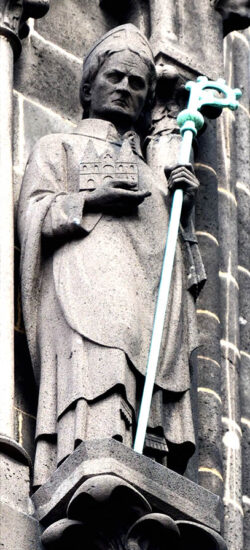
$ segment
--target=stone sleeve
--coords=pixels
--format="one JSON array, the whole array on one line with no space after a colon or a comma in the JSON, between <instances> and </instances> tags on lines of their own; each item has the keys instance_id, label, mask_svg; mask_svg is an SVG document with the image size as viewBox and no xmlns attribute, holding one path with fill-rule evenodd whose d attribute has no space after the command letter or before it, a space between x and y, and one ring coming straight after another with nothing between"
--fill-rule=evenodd
<instances>
[{"instance_id":1,"label":"stone sleeve","mask_svg":"<svg viewBox=\"0 0 250 550\"><path fill-rule=\"evenodd\" d=\"M82 235L90 233L101 217L101 213L83 213L86 195L87 192L78 193L62 194L56 196L49 209L44 219L42 230L43 235L47 237L60 236L64 236L75 233L82 234Z\"/></svg>"}]
</instances>

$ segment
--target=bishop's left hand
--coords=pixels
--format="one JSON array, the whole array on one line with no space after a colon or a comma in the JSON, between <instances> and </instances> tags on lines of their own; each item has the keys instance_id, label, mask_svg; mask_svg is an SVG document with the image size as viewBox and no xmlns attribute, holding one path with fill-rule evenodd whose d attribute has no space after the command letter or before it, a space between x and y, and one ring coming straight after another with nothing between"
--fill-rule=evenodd
<instances>
[{"instance_id":1,"label":"bishop's left hand","mask_svg":"<svg viewBox=\"0 0 250 550\"><path fill-rule=\"evenodd\" d=\"M194 173L194 171L191 163L186 165L175 165L172 169L166 168L165 173L168 180L168 187L172 195L176 189L182 189L184 194L181 218L181 222L183 226L186 226L190 218L195 201L197 192L200 184Z\"/></svg>"}]
</instances>

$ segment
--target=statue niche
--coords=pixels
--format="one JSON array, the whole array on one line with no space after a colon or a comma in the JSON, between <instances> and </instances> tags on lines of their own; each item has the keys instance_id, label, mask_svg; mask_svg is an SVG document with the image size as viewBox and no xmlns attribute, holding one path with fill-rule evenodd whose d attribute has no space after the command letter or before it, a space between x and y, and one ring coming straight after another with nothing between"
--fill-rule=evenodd
<instances>
[{"instance_id":1,"label":"statue niche","mask_svg":"<svg viewBox=\"0 0 250 550\"><path fill-rule=\"evenodd\" d=\"M95 44L84 60L80 97L83 108L83 119L71 133L46 136L37 143L28 162L20 195L18 225L22 251L21 266L23 311L32 363L39 390L34 475L34 487L44 484L51 474L83 440L113 438L132 447L144 380L169 215L171 192L180 185L184 189L185 197L181 220L182 228L177 248L162 347L144 450L145 454L182 473L195 448L195 440L190 393L190 369L192 354L198 344L194 300L206 278L191 220L198 183L190 167L175 167L169 178L169 189L164 170L157 180L145 161L141 148L142 132L146 132L153 101L156 82L154 59L147 39L132 25L124 25L111 30Z\"/></svg>"}]
</instances>

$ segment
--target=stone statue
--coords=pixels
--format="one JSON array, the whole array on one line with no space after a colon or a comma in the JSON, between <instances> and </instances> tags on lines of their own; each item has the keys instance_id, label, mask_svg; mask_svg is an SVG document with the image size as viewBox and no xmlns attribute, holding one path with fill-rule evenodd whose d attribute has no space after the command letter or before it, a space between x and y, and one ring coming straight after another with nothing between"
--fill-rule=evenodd
<instances>
[{"instance_id":1,"label":"stone statue","mask_svg":"<svg viewBox=\"0 0 250 550\"><path fill-rule=\"evenodd\" d=\"M168 221L171 191L180 185L184 190L185 198L182 216L182 235L178 244L160 362L156 382L145 448L146 454L164 463L166 455L168 466L182 473L194 450L195 440L190 395L190 356L198 344L195 317L194 299L206 278L191 220L198 183L190 167L178 167L172 170L168 183L164 173L157 180L145 161L141 150L140 137L146 133L153 101L156 80L153 56L146 38L132 25L124 25L109 32L93 47L84 61L80 94L84 118L71 133L50 135L41 139L34 148L27 165L20 197L18 223L22 252L21 268L23 311L31 357L39 389L34 476L34 486L41 486L81 441L91 439L114 438L132 447L148 354Z\"/></svg>"}]
</instances>

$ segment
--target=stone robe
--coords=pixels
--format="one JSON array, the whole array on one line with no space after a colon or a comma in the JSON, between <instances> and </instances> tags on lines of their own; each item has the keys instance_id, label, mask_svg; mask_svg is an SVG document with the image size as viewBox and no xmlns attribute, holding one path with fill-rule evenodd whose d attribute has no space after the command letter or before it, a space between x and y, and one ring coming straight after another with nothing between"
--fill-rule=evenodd
<instances>
[{"instance_id":1,"label":"stone robe","mask_svg":"<svg viewBox=\"0 0 250 550\"><path fill-rule=\"evenodd\" d=\"M36 437L35 485L40 485L81 440L91 438L114 437L131 446L135 423L135 417L145 374L169 215L169 200L165 176L156 181L152 172L143 159L137 134L129 131L122 139L129 142L131 150L131 161L138 166L139 188L152 193L138 208L126 215L113 215L84 212L84 204L88 189L79 191L80 165L91 142L99 156L108 150L116 156L120 153L122 142L112 124L102 120L82 120L72 133L46 136L37 143L28 161L20 196L18 222L22 253L21 260L22 294L24 319L35 376L39 387L39 398ZM192 454L194 447L194 436L190 396L189 357L198 344L193 296L204 281L204 272L195 236L184 234L183 244L178 242L153 403L149 425L152 429L150 446L165 450L169 444L187 449L187 457ZM119 413L127 428L122 432L117 418Z\"/></svg>"}]
</instances>

